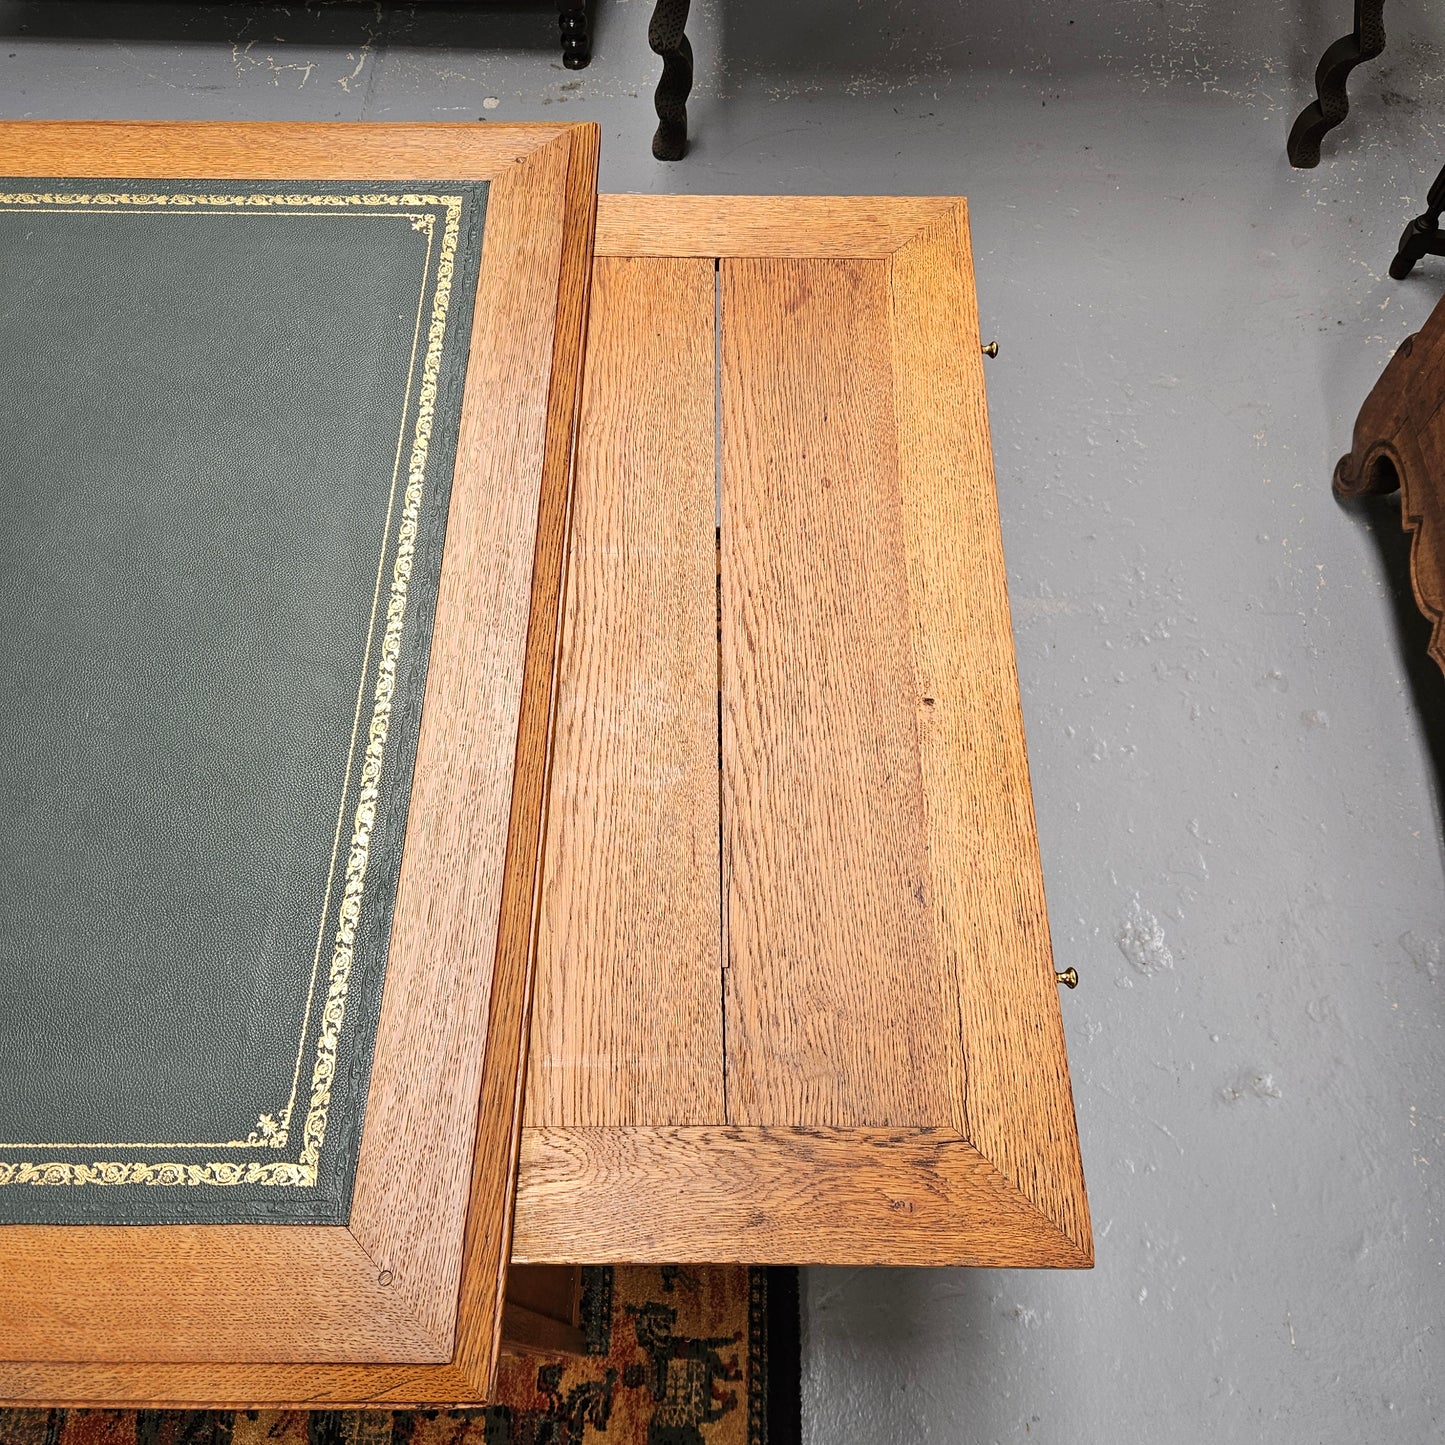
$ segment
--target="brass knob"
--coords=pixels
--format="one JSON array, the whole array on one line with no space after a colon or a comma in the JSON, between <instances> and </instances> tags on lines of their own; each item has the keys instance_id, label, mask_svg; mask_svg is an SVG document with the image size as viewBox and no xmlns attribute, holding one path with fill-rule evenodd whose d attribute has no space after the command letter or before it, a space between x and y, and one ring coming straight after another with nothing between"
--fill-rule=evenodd
<instances>
[{"instance_id":1,"label":"brass knob","mask_svg":"<svg viewBox=\"0 0 1445 1445\"><path fill-rule=\"evenodd\" d=\"M1078 982L1078 974L1075 967L1071 966L1062 972L1056 972L1056 983L1063 985L1071 989L1077 988Z\"/></svg>"},{"instance_id":2,"label":"brass knob","mask_svg":"<svg viewBox=\"0 0 1445 1445\"><path fill-rule=\"evenodd\" d=\"M993 340L981 347L983 354L992 359L998 355L999 347L997 340Z\"/></svg>"}]
</instances>

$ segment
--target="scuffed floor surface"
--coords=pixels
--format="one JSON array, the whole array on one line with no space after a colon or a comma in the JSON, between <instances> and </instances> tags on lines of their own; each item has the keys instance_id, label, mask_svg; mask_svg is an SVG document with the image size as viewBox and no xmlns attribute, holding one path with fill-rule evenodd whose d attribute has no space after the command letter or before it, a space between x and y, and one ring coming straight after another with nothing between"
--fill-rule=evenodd
<instances>
[{"instance_id":1,"label":"scuffed floor surface","mask_svg":"<svg viewBox=\"0 0 1445 1445\"><path fill-rule=\"evenodd\" d=\"M595 63L580 74L562 70L548 6L468 9L0 3L0 113L11 116L598 119L606 189L968 195L985 332L1001 344L987 372L1024 701L1056 952L1083 980L1063 1001L1099 1258L1091 1275L817 1270L807 1277L804 1400L810 1442L1124 1445L1128 1442L1426 1442L1442 1438L1445 1290L1440 1196L1445 1162L1445 903L1436 748L1445 747L1445 687L1400 631L1398 522L1388 506L1351 514L1330 500L1329 478L1359 405L1393 349L1445 292L1445 261L1428 261L1403 285L1385 277L1397 237L1445 155L1444 17L1418 0L1390 6L1387 54L1354 75L1355 109L1315 172L1291 172L1282 143L1322 48L1348 25L1348 4L983 5L977 0L699 0L691 29L699 60L692 156L678 167L652 162L646 0L601 0Z\"/></svg>"}]
</instances>

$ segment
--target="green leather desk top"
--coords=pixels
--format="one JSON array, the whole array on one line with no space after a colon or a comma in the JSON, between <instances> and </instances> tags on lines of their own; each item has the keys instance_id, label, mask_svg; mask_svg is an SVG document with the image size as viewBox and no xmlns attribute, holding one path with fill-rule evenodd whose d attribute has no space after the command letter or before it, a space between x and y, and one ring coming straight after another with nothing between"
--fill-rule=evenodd
<instances>
[{"instance_id":1,"label":"green leather desk top","mask_svg":"<svg viewBox=\"0 0 1445 1445\"><path fill-rule=\"evenodd\" d=\"M0 639L9 699L0 713L0 1222L343 1222L347 1219L406 823L485 214L486 184L342 185L0 180Z\"/></svg>"}]
</instances>

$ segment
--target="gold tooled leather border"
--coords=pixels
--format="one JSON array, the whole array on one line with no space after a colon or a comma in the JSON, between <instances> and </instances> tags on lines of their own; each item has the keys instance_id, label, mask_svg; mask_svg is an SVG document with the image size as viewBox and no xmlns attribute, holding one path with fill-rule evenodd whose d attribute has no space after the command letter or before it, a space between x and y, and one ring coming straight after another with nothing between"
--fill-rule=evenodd
<instances>
[{"instance_id":1,"label":"gold tooled leather border","mask_svg":"<svg viewBox=\"0 0 1445 1445\"><path fill-rule=\"evenodd\" d=\"M0 1163L0 1185L256 1185L316 1187L325 1133L377 805L425 478L464 197L407 193L342 195L79 192L0 192L0 210L118 210L139 214L277 214L404 218L429 236L403 416L350 748L343 780L336 833L290 1099L273 1114L263 1114L246 1139L192 1143L0 1144L6 1150L116 1149L195 1150L263 1147L274 1151L287 1149L315 1005L348 796L351 792L358 738L403 454L428 292L431 300L401 512L373 692L373 707L360 762L358 793L332 943L325 998L317 1030L310 1093L298 1158L263 1162L100 1161L84 1164L59 1161ZM446 209L434 280L432 270L436 215L419 207Z\"/></svg>"}]
</instances>

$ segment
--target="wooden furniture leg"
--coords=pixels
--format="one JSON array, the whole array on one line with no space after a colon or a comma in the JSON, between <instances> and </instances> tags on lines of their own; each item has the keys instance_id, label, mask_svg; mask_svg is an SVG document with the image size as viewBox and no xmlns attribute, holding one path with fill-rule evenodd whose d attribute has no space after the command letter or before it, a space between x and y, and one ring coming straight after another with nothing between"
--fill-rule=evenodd
<instances>
[{"instance_id":1,"label":"wooden furniture leg","mask_svg":"<svg viewBox=\"0 0 1445 1445\"><path fill-rule=\"evenodd\" d=\"M670 161L680 160L686 152L687 124L686 101L693 83L693 56L685 31L691 0L656 0L648 34L649 47L663 59L663 69L655 93L655 106L659 122L652 144L654 158Z\"/></svg>"},{"instance_id":2,"label":"wooden furniture leg","mask_svg":"<svg viewBox=\"0 0 1445 1445\"><path fill-rule=\"evenodd\" d=\"M591 30L588 0L559 0L559 22L563 64L566 68L575 70L584 68L591 62Z\"/></svg>"},{"instance_id":3,"label":"wooden furniture leg","mask_svg":"<svg viewBox=\"0 0 1445 1445\"><path fill-rule=\"evenodd\" d=\"M1383 50L1386 39L1383 21L1384 0L1355 0L1353 31L1332 44L1321 57L1315 76L1317 98L1298 115L1293 124L1287 142L1287 154L1291 165L1297 168L1314 168L1320 161L1320 144L1324 135L1343 121L1350 110L1346 86L1349 73L1360 63L1378 56Z\"/></svg>"},{"instance_id":4,"label":"wooden furniture leg","mask_svg":"<svg viewBox=\"0 0 1445 1445\"><path fill-rule=\"evenodd\" d=\"M1398 250L1389 267L1389 274L1393 279L1402 280L1409 276L1415 265L1426 255L1445 255L1445 233L1441 227L1441 214L1445 207L1445 168L1441 169L1427 195L1427 209L1423 214L1410 222L1401 236Z\"/></svg>"}]
</instances>

